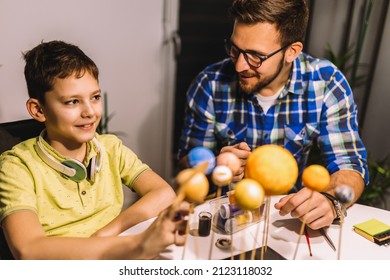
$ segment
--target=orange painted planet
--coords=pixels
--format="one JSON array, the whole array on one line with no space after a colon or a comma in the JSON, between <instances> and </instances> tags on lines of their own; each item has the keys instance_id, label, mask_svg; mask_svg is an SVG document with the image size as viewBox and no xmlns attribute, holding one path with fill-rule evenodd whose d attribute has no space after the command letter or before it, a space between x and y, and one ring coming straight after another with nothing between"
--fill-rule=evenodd
<instances>
[{"instance_id":1,"label":"orange painted planet","mask_svg":"<svg viewBox=\"0 0 390 280\"><path fill-rule=\"evenodd\" d=\"M302 175L302 182L303 186L319 192L321 192L327 190L329 186L330 180L330 175L328 171L324 166L316 164L314 164L305 168Z\"/></svg>"},{"instance_id":2,"label":"orange painted planet","mask_svg":"<svg viewBox=\"0 0 390 280\"><path fill-rule=\"evenodd\" d=\"M221 165L229 167L234 175L239 172L239 171L241 167L241 162L239 158L233 153L231 152L224 152L219 154L216 160L216 165L219 166Z\"/></svg>"},{"instance_id":3,"label":"orange painted planet","mask_svg":"<svg viewBox=\"0 0 390 280\"><path fill-rule=\"evenodd\" d=\"M190 168L189 169L185 169L180 172L177 177L176 180L179 185L179 191L184 195L186 200L197 203L202 203L207 195L209 188L209 183L207 178L205 174L194 169Z\"/></svg>"},{"instance_id":4,"label":"orange painted planet","mask_svg":"<svg viewBox=\"0 0 390 280\"><path fill-rule=\"evenodd\" d=\"M288 150L283 147L271 144L264 145L257 148L251 153L247 160L245 170L245 177L256 180L264 189L266 195L279 195L287 193L294 185L298 177L298 166L296 161L292 154Z\"/></svg>"}]
</instances>

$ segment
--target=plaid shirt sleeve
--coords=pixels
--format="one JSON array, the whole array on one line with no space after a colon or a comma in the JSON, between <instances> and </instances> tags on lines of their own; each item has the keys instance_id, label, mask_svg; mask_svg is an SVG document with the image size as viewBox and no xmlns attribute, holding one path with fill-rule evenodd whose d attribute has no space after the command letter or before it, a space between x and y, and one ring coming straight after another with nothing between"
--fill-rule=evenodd
<instances>
[{"instance_id":1,"label":"plaid shirt sleeve","mask_svg":"<svg viewBox=\"0 0 390 280\"><path fill-rule=\"evenodd\" d=\"M335 70L326 87L322 107L319 126L320 132L318 139L318 143L330 174L343 169L358 171L361 174L366 184L368 184L367 156L365 148L358 132L357 113L357 107L354 101L352 91L347 81L344 76L339 70Z\"/></svg>"}]
</instances>

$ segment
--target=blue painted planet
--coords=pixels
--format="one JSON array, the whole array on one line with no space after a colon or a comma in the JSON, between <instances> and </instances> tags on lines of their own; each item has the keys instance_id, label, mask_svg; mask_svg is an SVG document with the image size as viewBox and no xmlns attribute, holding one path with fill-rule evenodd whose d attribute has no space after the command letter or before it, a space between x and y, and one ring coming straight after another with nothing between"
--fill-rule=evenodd
<instances>
[{"instance_id":1,"label":"blue painted planet","mask_svg":"<svg viewBox=\"0 0 390 280\"><path fill-rule=\"evenodd\" d=\"M188 163L191 168L192 168L206 161L209 163L206 171L206 175L211 173L215 166L215 156L211 150L207 148L203 147L196 147L191 150L190 151L188 155Z\"/></svg>"}]
</instances>

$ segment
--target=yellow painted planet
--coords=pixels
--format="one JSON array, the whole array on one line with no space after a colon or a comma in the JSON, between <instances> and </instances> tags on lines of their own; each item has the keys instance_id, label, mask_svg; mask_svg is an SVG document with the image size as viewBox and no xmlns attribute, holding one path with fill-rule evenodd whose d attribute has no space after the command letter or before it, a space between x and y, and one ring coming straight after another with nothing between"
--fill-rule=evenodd
<instances>
[{"instance_id":1,"label":"yellow painted planet","mask_svg":"<svg viewBox=\"0 0 390 280\"><path fill-rule=\"evenodd\" d=\"M251 153L247 160L245 170L245 177L256 180L264 189L266 195L279 195L287 193L294 185L298 177L298 166L296 161L292 154L288 150L283 147L271 144L264 145L257 148Z\"/></svg>"},{"instance_id":2,"label":"yellow painted planet","mask_svg":"<svg viewBox=\"0 0 390 280\"><path fill-rule=\"evenodd\" d=\"M186 200L197 203L202 203L208 192L209 188L209 183L207 178L205 174L194 169L190 168L189 169L185 169L180 172L176 178L176 180L179 185L179 191L184 195Z\"/></svg>"},{"instance_id":3,"label":"yellow painted planet","mask_svg":"<svg viewBox=\"0 0 390 280\"><path fill-rule=\"evenodd\" d=\"M242 209L247 210L253 210L259 207L263 204L264 200L265 193L263 187L256 181L252 179L245 178L240 181L235 185L234 190L234 196L236 204Z\"/></svg>"},{"instance_id":4,"label":"yellow painted planet","mask_svg":"<svg viewBox=\"0 0 390 280\"><path fill-rule=\"evenodd\" d=\"M316 164L314 164L305 168L302 175L302 182L303 186L319 192L321 192L327 190L329 186L330 180L330 175L328 171L324 166Z\"/></svg>"}]
</instances>

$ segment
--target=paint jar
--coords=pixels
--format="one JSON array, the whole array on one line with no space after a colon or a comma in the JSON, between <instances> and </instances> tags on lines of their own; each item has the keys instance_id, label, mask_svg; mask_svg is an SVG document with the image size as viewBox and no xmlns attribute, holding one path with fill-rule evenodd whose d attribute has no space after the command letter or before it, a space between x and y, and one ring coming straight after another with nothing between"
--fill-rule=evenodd
<instances>
[{"instance_id":1,"label":"paint jar","mask_svg":"<svg viewBox=\"0 0 390 280\"><path fill-rule=\"evenodd\" d=\"M209 235L210 234L211 226L212 215L210 212L206 211L203 211L199 213L199 219L198 232L199 236L203 236L204 237Z\"/></svg>"},{"instance_id":2,"label":"paint jar","mask_svg":"<svg viewBox=\"0 0 390 280\"><path fill-rule=\"evenodd\" d=\"M222 218L226 219L243 214L244 212L243 210L236 205L228 203L224 203L226 204L222 204L219 209L219 214L220 214Z\"/></svg>"}]
</instances>

